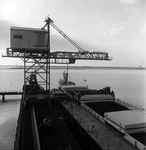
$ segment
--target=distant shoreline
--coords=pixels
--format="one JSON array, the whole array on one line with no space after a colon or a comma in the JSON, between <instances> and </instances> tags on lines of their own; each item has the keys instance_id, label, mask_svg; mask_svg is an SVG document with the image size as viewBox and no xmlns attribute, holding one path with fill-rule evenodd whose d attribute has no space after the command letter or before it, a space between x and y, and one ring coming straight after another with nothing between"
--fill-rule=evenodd
<instances>
[{"instance_id":1,"label":"distant shoreline","mask_svg":"<svg viewBox=\"0 0 146 150\"><path fill-rule=\"evenodd\" d=\"M93 66L68 66L68 69L78 70L83 69L106 69L104 70L109 69L125 70L146 70L146 67L101 67L97 66L99 67ZM10 66L4 65L5 66L0 65L0 70L3 69L24 69L24 67L22 66L14 66L8 65ZM65 66L51 66L50 69L65 69L65 71L67 67Z\"/></svg>"}]
</instances>

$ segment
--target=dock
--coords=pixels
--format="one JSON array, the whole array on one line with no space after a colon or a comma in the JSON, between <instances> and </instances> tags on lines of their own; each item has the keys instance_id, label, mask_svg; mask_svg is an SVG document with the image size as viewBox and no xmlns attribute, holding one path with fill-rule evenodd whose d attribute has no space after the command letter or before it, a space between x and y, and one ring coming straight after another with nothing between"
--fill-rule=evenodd
<instances>
[{"instance_id":1,"label":"dock","mask_svg":"<svg viewBox=\"0 0 146 150\"><path fill-rule=\"evenodd\" d=\"M17 91L6 91L4 92L0 92L0 94L2 97L2 102L5 102L5 96L8 95L22 95L24 93L20 91L19 92Z\"/></svg>"}]
</instances>

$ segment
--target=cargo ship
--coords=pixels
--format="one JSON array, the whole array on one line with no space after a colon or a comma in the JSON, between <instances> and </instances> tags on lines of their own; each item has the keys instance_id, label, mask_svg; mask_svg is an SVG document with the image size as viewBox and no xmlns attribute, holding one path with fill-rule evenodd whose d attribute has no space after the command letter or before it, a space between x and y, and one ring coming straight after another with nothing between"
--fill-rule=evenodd
<instances>
[{"instance_id":1,"label":"cargo ship","mask_svg":"<svg viewBox=\"0 0 146 150\"><path fill-rule=\"evenodd\" d=\"M83 149L116 150L132 150L139 149L143 150L146 148L145 143L145 136L146 122L144 118L146 111L135 108L115 98L114 93L109 86L98 90L90 89L86 86L80 86L68 80L68 73L63 72L63 79L59 80L59 87L50 91L45 91L38 85L36 75L33 74L33 78L31 78L30 84L26 88L26 92L31 90L30 95L35 95L35 97L31 96L28 99L24 110L23 101L21 103L20 112L18 122L17 132L14 147L15 150L36 149L43 149L41 150L50 149ZM46 92L50 94L49 100L46 95Z\"/></svg>"},{"instance_id":2,"label":"cargo ship","mask_svg":"<svg viewBox=\"0 0 146 150\"><path fill-rule=\"evenodd\" d=\"M105 87L99 90L91 89L86 86L80 86L68 80L68 72L63 72L63 79L59 79L59 87L55 89L50 89L50 63L59 64L74 64L76 60L104 60L108 61L113 59L109 57L107 52L91 52L83 49L54 24L54 21L48 17L45 21L46 23L44 27L40 29L16 27L11 27L11 48L7 48L6 54L2 57L10 57L21 58L24 62L24 82L20 107L20 110L17 124L16 135L14 145L14 150L77 150L121 150L146 150L146 126L145 111L127 104L116 98L113 90L109 87ZM68 52L62 51L50 52L50 25L55 29L74 46L78 49L78 52ZM47 30L44 29L47 25Z\"/></svg>"}]
</instances>

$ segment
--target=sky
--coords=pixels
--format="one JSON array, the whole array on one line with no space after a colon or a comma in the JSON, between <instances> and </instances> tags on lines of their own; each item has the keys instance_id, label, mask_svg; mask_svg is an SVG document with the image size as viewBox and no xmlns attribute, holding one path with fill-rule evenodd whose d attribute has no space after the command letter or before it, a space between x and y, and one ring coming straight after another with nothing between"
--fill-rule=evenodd
<instances>
[{"instance_id":1,"label":"sky","mask_svg":"<svg viewBox=\"0 0 146 150\"><path fill-rule=\"evenodd\" d=\"M13 26L35 28L42 28L45 24L44 20L48 15L60 29L64 32L82 47L86 50L91 51L99 51L108 52L109 56L114 59L111 61L99 61L101 60L93 61L76 61L76 65L119 67L136 67L141 66L146 67L146 0L0 0L0 54L6 53L6 48L10 46L10 27ZM70 44L58 33L51 27L51 51L79 51ZM24 64L20 58L2 58L0 55L0 65L19 65Z\"/></svg>"}]
</instances>

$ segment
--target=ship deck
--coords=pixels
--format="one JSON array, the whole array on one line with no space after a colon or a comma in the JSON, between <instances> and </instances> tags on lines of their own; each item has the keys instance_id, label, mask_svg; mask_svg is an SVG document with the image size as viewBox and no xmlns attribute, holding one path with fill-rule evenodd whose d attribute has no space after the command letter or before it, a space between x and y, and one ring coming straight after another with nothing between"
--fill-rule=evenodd
<instances>
[{"instance_id":1,"label":"ship deck","mask_svg":"<svg viewBox=\"0 0 146 150\"><path fill-rule=\"evenodd\" d=\"M72 115L81 125L90 135L97 143L103 150L111 149L112 150L134 150L135 148L128 142L123 138L123 135L112 127L107 125L103 123L88 112L80 105L73 101L68 99L67 101L63 102L62 103L62 104L66 109L70 111L70 112ZM95 127L92 133L91 129L92 131L92 123L94 120L95 126ZM69 110L69 109L70 105L73 105L73 110Z\"/></svg>"},{"instance_id":2,"label":"ship deck","mask_svg":"<svg viewBox=\"0 0 146 150\"><path fill-rule=\"evenodd\" d=\"M122 113L128 111L132 113L133 112L140 111L144 112L140 108L133 106L119 100L114 100L111 96L110 94L104 93L100 90L80 89L82 90L78 89L76 90L83 95L79 100L76 100L74 96L74 92L73 88L75 88L76 87L69 88L67 86L65 90L63 87L62 91L73 101L66 101L71 104L67 104L71 106L73 102L75 104L74 109L77 107L75 106L79 107L79 105L77 105L78 102L81 103L81 108L76 110L75 109L72 113L73 117L77 117L76 118L83 127L89 133L102 149L130 149L124 144L127 143L131 148L132 149L145 149L145 142L146 136L145 138L146 133L143 131L132 134L130 133L136 131L134 130L128 130L129 136L127 133L127 129L125 132L120 124L120 126L116 125L118 124L109 123L106 118L105 115L109 113L113 113L117 112ZM92 126L92 121L94 121L95 125L95 134L93 131L91 134ZM87 111L86 114L84 112L80 112L82 108L83 107ZM112 130L112 134L107 133ZM92 116L88 117L88 114ZM115 136L113 135L116 135L116 139L115 141ZM125 142L125 143L120 142L122 141L121 140ZM140 129L136 130L140 131ZM126 119L123 120L126 121ZM100 127L98 126L101 125Z\"/></svg>"},{"instance_id":3,"label":"ship deck","mask_svg":"<svg viewBox=\"0 0 146 150\"><path fill-rule=\"evenodd\" d=\"M138 149L125 139L123 134L105 122L104 124L100 118L92 114L83 107L87 103L79 103L68 95L68 94L61 90L56 90L51 94L52 102L52 107L50 108L46 101L41 100L34 103L33 104L34 109L36 118L39 138L41 149L50 149L69 148L70 145L72 149L92 149L113 150L134 150ZM22 113L21 114L21 128L19 134L19 149L23 150L31 148L33 150L34 148L32 129L32 120L29 109L29 102L26 109L21 109ZM54 128L55 129L53 133L46 133L43 128L39 127L38 118L44 118L45 116L50 117ZM98 105L95 110L100 112L105 106L100 107L102 102L98 102L97 101ZM118 104L112 101L108 101L106 105L108 110L109 102L113 106ZM94 121L95 126L92 131L93 123ZM92 103L92 106L95 107L95 103ZM122 110L127 108L122 106ZM100 113L104 115L104 112ZM102 110L105 111L106 109Z\"/></svg>"}]
</instances>

